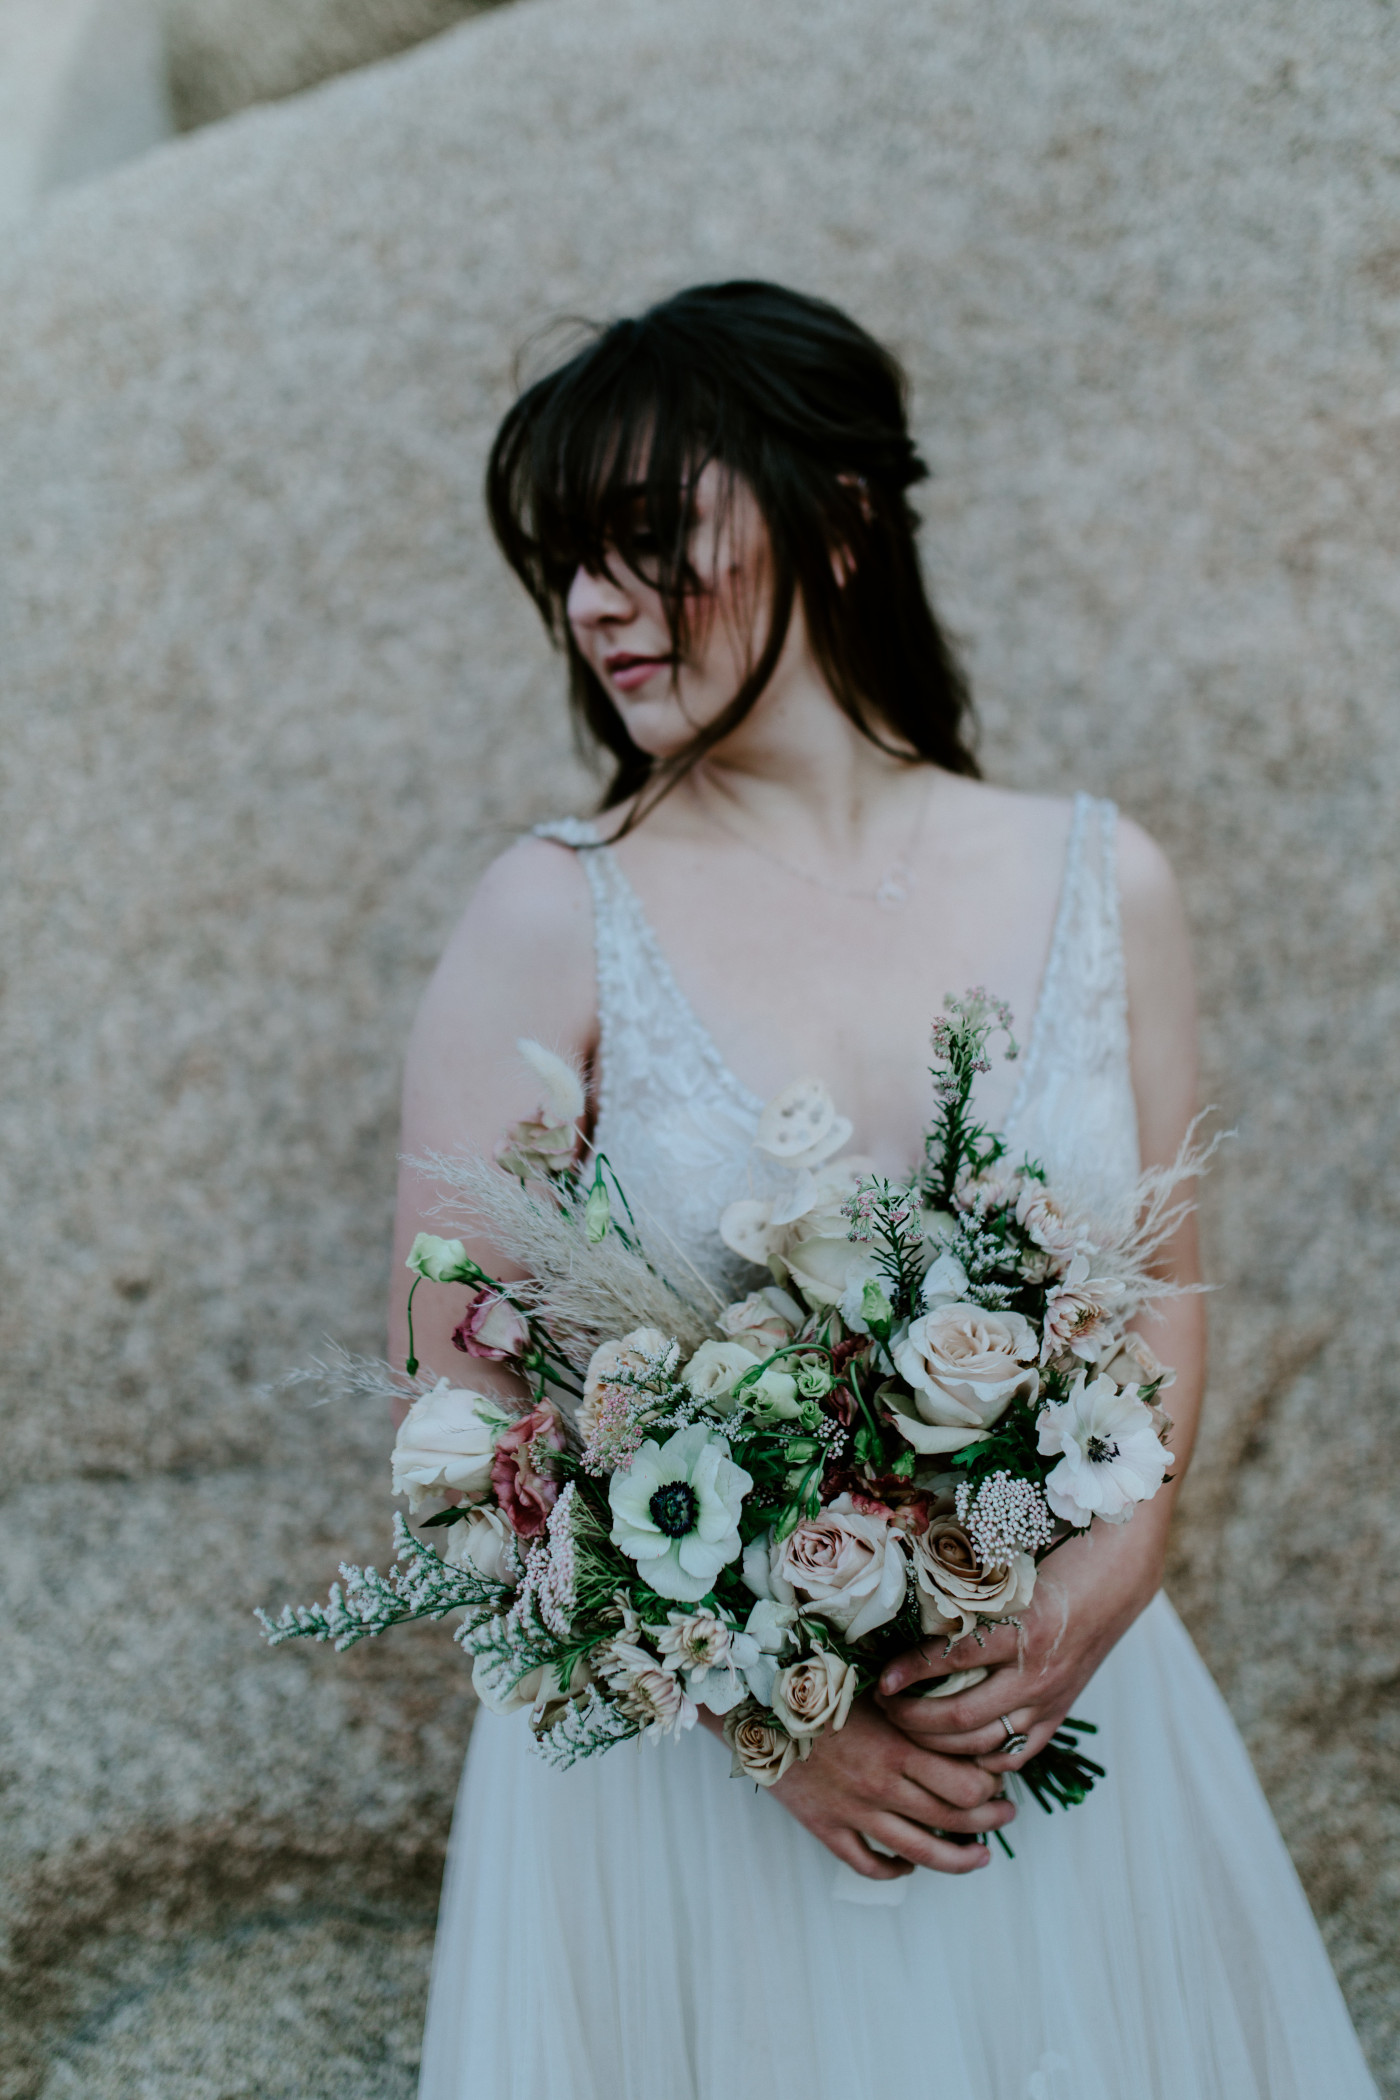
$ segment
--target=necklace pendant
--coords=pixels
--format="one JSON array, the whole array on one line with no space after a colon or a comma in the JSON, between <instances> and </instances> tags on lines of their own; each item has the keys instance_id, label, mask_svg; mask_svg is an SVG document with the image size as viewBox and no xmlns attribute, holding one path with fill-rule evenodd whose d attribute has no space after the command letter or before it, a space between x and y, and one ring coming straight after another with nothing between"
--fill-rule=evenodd
<instances>
[{"instance_id":1,"label":"necklace pendant","mask_svg":"<svg viewBox=\"0 0 1400 2100\"><path fill-rule=\"evenodd\" d=\"M901 863L891 866L882 877L874 893L874 900L879 907L888 911L898 911L907 904L912 890L912 876L907 866Z\"/></svg>"}]
</instances>

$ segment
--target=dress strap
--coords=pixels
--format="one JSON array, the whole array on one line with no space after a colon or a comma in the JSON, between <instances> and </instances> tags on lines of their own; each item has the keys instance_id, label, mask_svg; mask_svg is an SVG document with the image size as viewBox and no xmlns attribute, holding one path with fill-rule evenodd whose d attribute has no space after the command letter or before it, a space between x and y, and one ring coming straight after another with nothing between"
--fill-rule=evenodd
<instances>
[{"instance_id":1,"label":"dress strap","mask_svg":"<svg viewBox=\"0 0 1400 2100\"><path fill-rule=\"evenodd\" d=\"M682 1066L696 1085L702 1083L731 1111L755 1119L764 1104L734 1075L681 989L637 895L612 848L600 838L595 823L572 817L536 826L533 834L576 848L592 890L600 1057L599 1110L607 1090L634 1088L643 1064L656 1065L663 1042L668 1066L678 1074Z\"/></svg>"},{"instance_id":2,"label":"dress strap","mask_svg":"<svg viewBox=\"0 0 1400 2100\"><path fill-rule=\"evenodd\" d=\"M1076 797L1056 922L1020 1085L1005 1127L1013 1148L1039 1158L1065 1181L1092 1180L1095 1208L1105 1208L1117 1190L1132 1188L1137 1172L1137 1129L1131 1082L1129 1022L1116 855L1117 812L1113 803L1081 794Z\"/></svg>"}]
</instances>

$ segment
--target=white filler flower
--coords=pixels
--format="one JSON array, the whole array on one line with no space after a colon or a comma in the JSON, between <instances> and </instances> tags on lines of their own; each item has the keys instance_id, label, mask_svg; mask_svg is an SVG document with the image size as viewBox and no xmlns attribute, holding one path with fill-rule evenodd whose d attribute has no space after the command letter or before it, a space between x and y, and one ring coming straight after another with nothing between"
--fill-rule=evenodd
<instances>
[{"instance_id":1,"label":"white filler flower","mask_svg":"<svg viewBox=\"0 0 1400 2100\"><path fill-rule=\"evenodd\" d=\"M1100 1375L1090 1384L1082 1373L1064 1403L1047 1405L1040 1414L1038 1448L1043 1455L1064 1454L1045 1480L1045 1496L1054 1514L1074 1526L1087 1526L1095 1515L1115 1524L1128 1520L1136 1504L1155 1495L1174 1456L1158 1439L1151 1413L1132 1386L1119 1391L1111 1379Z\"/></svg>"},{"instance_id":2,"label":"white filler flower","mask_svg":"<svg viewBox=\"0 0 1400 2100\"><path fill-rule=\"evenodd\" d=\"M696 1602L710 1590L721 1568L741 1553L738 1520L744 1495L753 1485L751 1477L730 1459L726 1444L698 1422L673 1435L664 1445L644 1441L627 1471L613 1474L608 1492L613 1515L612 1542L637 1563L639 1574L659 1595L685 1602Z\"/></svg>"}]
</instances>

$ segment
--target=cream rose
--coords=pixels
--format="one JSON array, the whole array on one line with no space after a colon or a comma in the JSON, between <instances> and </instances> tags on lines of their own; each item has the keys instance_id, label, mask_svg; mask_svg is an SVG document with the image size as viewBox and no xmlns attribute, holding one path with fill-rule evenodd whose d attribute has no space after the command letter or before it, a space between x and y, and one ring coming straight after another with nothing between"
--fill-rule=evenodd
<instances>
[{"instance_id":1,"label":"cream rose","mask_svg":"<svg viewBox=\"0 0 1400 2100\"><path fill-rule=\"evenodd\" d=\"M450 1565L472 1570L491 1582L512 1583L518 1578L519 1558L514 1545L515 1535L503 1512L495 1507L476 1507L450 1528L443 1558Z\"/></svg>"},{"instance_id":2,"label":"cream rose","mask_svg":"<svg viewBox=\"0 0 1400 2100\"><path fill-rule=\"evenodd\" d=\"M762 1359L741 1341L706 1340L695 1352L681 1373L682 1381L691 1392L722 1413L731 1412L735 1387L746 1372L754 1369Z\"/></svg>"},{"instance_id":3,"label":"cream rose","mask_svg":"<svg viewBox=\"0 0 1400 2100\"><path fill-rule=\"evenodd\" d=\"M790 1735L797 1737L814 1735L829 1727L833 1731L845 1725L855 1693L857 1674L852 1665L826 1650L817 1650L810 1656L777 1672L769 1704Z\"/></svg>"},{"instance_id":4,"label":"cream rose","mask_svg":"<svg viewBox=\"0 0 1400 2100\"><path fill-rule=\"evenodd\" d=\"M954 1518L937 1518L912 1543L913 1564L922 1630L926 1633L942 1633L955 1640L972 1631L980 1618L1006 1618L1030 1604L1037 1575L1033 1558L1024 1552L1013 1553L1008 1563L985 1568L965 1530Z\"/></svg>"},{"instance_id":5,"label":"cream rose","mask_svg":"<svg viewBox=\"0 0 1400 2100\"><path fill-rule=\"evenodd\" d=\"M496 1438L509 1426L510 1418L500 1404L477 1392L453 1388L445 1377L413 1403L399 1430L392 1456L392 1493L408 1495L410 1513L416 1512L424 1498L459 1496L468 1500L483 1500L489 1488Z\"/></svg>"},{"instance_id":6,"label":"cream rose","mask_svg":"<svg viewBox=\"0 0 1400 2100\"><path fill-rule=\"evenodd\" d=\"M895 1406L894 1423L918 1452L949 1452L981 1439L1016 1398L1033 1398L1038 1389L1037 1340L1031 1324L1017 1312L988 1310L966 1301L938 1306L914 1321L891 1349L896 1369L912 1390L915 1417Z\"/></svg>"},{"instance_id":7,"label":"cream rose","mask_svg":"<svg viewBox=\"0 0 1400 2100\"><path fill-rule=\"evenodd\" d=\"M765 1358L790 1342L805 1318L803 1309L790 1294L774 1286L769 1286L726 1308L718 1321L725 1333L738 1343Z\"/></svg>"},{"instance_id":8,"label":"cream rose","mask_svg":"<svg viewBox=\"0 0 1400 2100\"><path fill-rule=\"evenodd\" d=\"M822 1617L852 1642L890 1621L903 1605L907 1580L907 1548L902 1534L891 1527L887 1518L862 1515L854 1509L850 1495L842 1494L815 1518L803 1521L775 1551L772 1564L773 1586L781 1597L784 1584L809 1611Z\"/></svg>"},{"instance_id":9,"label":"cream rose","mask_svg":"<svg viewBox=\"0 0 1400 2100\"><path fill-rule=\"evenodd\" d=\"M772 1786L789 1770L792 1764L810 1753L812 1737L795 1738L756 1705L748 1705L733 1710L724 1719L723 1734L733 1753L731 1776L745 1777L763 1786Z\"/></svg>"}]
</instances>

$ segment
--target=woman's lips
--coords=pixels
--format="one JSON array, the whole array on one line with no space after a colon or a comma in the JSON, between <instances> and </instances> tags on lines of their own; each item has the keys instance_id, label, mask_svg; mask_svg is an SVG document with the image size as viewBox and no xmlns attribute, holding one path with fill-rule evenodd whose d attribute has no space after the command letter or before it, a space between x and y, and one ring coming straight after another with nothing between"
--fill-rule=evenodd
<instances>
[{"instance_id":1,"label":"woman's lips","mask_svg":"<svg viewBox=\"0 0 1400 2100\"><path fill-rule=\"evenodd\" d=\"M630 692L639 688L660 671L670 672L672 659L666 656L650 657L622 654L605 659L605 669L611 683L622 692Z\"/></svg>"}]
</instances>

